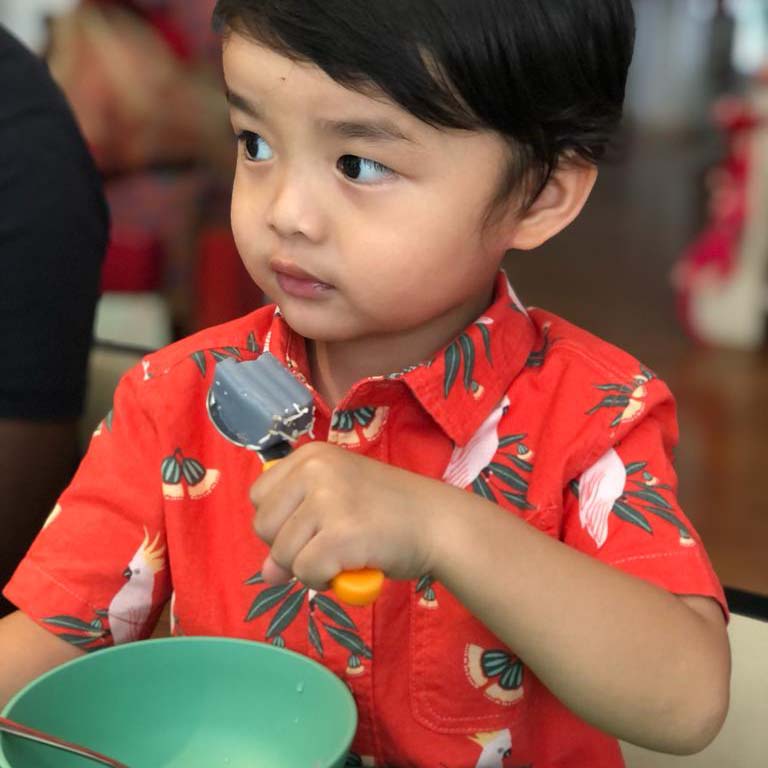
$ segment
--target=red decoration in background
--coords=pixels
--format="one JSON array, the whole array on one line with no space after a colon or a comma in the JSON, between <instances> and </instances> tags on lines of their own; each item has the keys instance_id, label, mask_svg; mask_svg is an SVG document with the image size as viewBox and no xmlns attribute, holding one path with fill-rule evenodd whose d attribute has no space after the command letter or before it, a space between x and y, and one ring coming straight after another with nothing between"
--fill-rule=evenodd
<instances>
[{"instance_id":1,"label":"red decoration in background","mask_svg":"<svg viewBox=\"0 0 768 768\"><path fill-rule=\"evenodd\" d=\"M262 292L254 283L241 261L232 235L228 225L209 229L201 233L199 241L199 256L197 272L195 311L195 325L197 329L213 326L250 312L260 306L264 300Z\"/></svg>"},{"instance_id":2,"label":"red decoration in background","mask_svg":"<svg viewBox=\"0 0 768 768\"><path fill-rule=\"evenodd\" d=\"M102 292L155 292L161 290L164 261L164 249L160 240L142 229L114 231L102 269L101 288Z\"/></svg>"}]
</instances>

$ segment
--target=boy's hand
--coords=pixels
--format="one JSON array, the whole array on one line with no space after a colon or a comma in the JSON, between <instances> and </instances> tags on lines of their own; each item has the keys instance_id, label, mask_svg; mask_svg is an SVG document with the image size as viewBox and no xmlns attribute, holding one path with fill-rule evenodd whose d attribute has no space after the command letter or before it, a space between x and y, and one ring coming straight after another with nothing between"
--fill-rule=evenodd
<instances>
[{"instance_id":1,"label":"boy's hand","mask_svg":"<svg viewBox=\"0 0 768 768\"><path fill-rule=\"evenodd\" d=\"M400 579L419 578L430 569L433 516L429 510L436 508L435 497L442 489L453 490L438 482L322 442L313 442L303 446L263 474L252 487L250 497L255 509L254 528L258 536L271 545L271 553L264 563L262 574L267 583L282 583L294 576L311 589L326 590L332 578L342 571L367 567L378 568L390 577Z\"/></svg>"}]
</instances>

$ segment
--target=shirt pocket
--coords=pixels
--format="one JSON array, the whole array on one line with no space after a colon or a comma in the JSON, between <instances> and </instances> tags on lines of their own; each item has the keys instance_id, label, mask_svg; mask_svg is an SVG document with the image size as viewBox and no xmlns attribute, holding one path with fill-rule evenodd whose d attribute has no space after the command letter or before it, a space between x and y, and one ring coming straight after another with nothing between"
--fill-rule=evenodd
<instances>
[{"instance_id":1,"label":"shirt pocket","mask_svg":"<svg viewBox=\"0 0 768 768\"><path fill-rule=\"evenodd\" d=\"M473 735L512 728L521 721L525 707L526 670L519 659L461 605L448 591L426 577L419 582L410 602L409 692L413 717L423 726L435 732Z\"/></svg>"}]
</instances>

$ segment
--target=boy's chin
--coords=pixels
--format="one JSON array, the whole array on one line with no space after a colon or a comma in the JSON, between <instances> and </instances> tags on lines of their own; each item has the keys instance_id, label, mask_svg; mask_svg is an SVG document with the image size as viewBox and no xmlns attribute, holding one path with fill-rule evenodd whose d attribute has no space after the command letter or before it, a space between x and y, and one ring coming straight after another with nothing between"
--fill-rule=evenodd
<instances>
[{"instance_id":1,"label":"boy's chin","mask_svg":"<svg viewBox=\"0 0 768 768\"><path fill-rule=\"evenodd\" d=\"M339 318L319 318L310 314L281 307L281 312L286 323L294 332L313 342L328 343L351 341L363 335L362 330L349 323L340 322Z\"/></svg>"}]
</instances>

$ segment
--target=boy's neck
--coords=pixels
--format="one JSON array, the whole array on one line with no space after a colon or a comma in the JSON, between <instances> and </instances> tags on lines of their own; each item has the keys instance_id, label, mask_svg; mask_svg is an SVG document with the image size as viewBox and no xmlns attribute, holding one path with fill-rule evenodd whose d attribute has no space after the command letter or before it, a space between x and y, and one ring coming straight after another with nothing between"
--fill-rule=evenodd
<instances>
[{"instance_id":1,"label":"boy's neck","mask_svg":"<svg viewBox=\"0 0 768 768\"><path fill-rule=\"evenodd\" d=\"M460 333L488 307L492 300L493 294L493 290L471 306L465 306L425 325L403 332L364 337L350 341L330 342L306 340L312 385L331 409L335 408L345 397L355 383L370 377L395 373L429 360Z\"/></svg>"}]
</instances>

